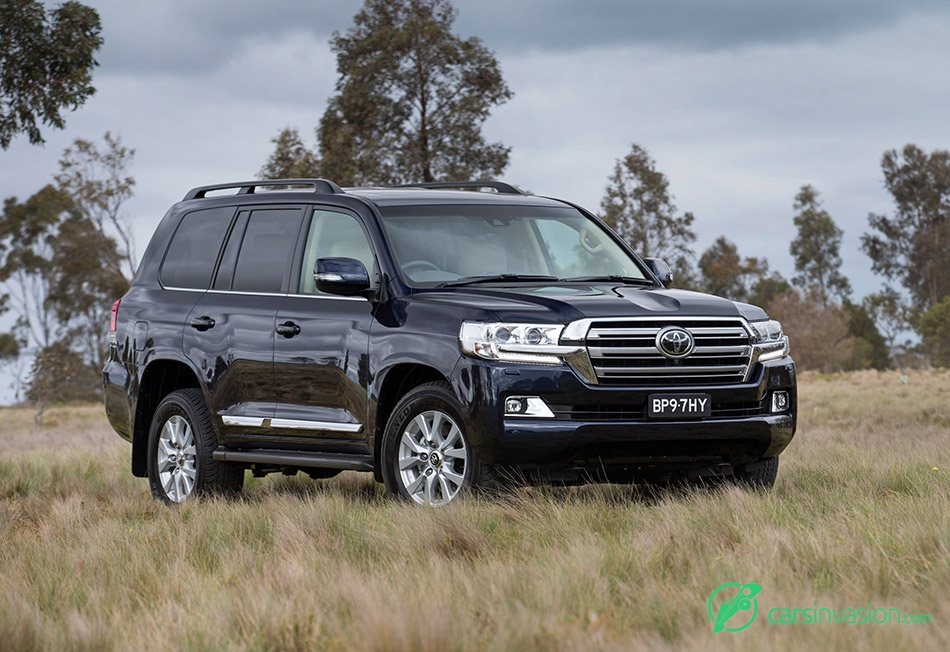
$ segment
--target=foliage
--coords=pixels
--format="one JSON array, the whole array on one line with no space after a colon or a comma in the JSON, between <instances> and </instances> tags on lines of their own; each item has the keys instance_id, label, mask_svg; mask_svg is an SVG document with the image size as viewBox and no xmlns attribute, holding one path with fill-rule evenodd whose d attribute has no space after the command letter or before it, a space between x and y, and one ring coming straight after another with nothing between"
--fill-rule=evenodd
<instances>
[{"instance_id":1,"label":"foliage","mask_svg":"<svg viewBox=\"0 0 950 652\"><path fill-rule=\"evenodd\" d=\"M790 245L790 252L794 260L795 268L798 273L792 280L797 287L802 288L817 286L826 299L837 298L843 300L851 293L849 280L841 274L842 261L839 253L843 232L837 226L832 218L821 206L817 191L811 185L803 185L795 198L794 208L798 212L793 221L797 229L797 235Z\"/></svg>"},{"instance_id":2,"label":"foliage","mask_svg":"<svg viewBox=\"0 0 950 652\"><path fill-rule=\"evenodd\" d=\"M762 301L763 306L774 296L786 290L789 285L776 272L769 276L767 259L754 258L740 258L736 245L721 235L701 256L698 265L702 278L700 282L700 290L738 301L747 302Z\"/></svg>"},{"instance_id":3,"label":"foliage","mask_svg":"<svg viewBox=\"0 0 950 652\"><path fill-rule=\"evenodd\" d=\"M872 368L879 370L884 370L890 368L890 356L886 338L882 335L865 303L853 303L845 298L841 305L849 316L849 333L855 343L855 355L851 363L846 368L851 370Z\"/></svg>"},{"instance_id":4,"label":"foliage","mask_svg":"<svg viewBox=\"0 0 950 652\"><path fill-rule=\"evenodd\" d=\"M947 296L922 314L918 323L918 330L922 338L923 347L930 353L932 364L939 367L950 367L950 296Z\"/></svg>"},{"instance_id":5,"label":"foliage","mask_svg":"<svg viewBox=\"0 0 950 652\"><path fill-rule=\"evenodd\" d=\"M896 204L893 216L870 214L868 219L872 232L862 234L862 249L871 258L873 271L901 284L909 293L912 306L919 312L925 311L950 294L950 151L936 150L929 154L912 144L907 144L899 155L895 150L886 151L882 159L885 186Z\"/></svg>"},{"instance_id":6,"label":"foliage","mask_svg":"<svg viewBox=\"0 0 950 652\"><path fill-rule=\"evenodd\" d=\"M898 344L898 337L909 329L913 318L913 311L903 298L892 288L884 287L880 292L870 294L864 298L861 304L876 324L885 339L890 355L903 367L903 354L910 345L909 341Z\"/></svg>"},{"instance_id":7,"label":"foliage","mask_svg":"<svg viewBox=\"0 0 950 652\"><path fill-rule=\"evenodd\" d=\"M324 175L344 185L389 184L491 177L500 175L508 163L510 149L499 143L487 144L481 130L491 108L513 97L503 79L497 59L475 36L464 40L451 32L456 12L447 0L366 0L346 35L335 33L330 45L337 58L339 80L318 128L321 164Z\"/></svg>"},{"instance_id":8,"label":"foliage","mask_svg":"<svg viewBox=\"0 0 950 652\"><path fill-rule=\"evenodd\" d=\"M14 333L0 333L0 362L17 358L20 353L20 343Z\"/></svg>"},{"instance_id":9,"label":"foliage","mask_svg":"<svg viewBox=\"0 0 950 652\"><path fill-rule=\"evenodd\" d=\"M102 234L91 220L79 215L72 215L61 222L56 233L51 238L52 285L47 297L60 323L64 325L66 339L71 343L71 347L96 370L102 369L108 349L108 327L112 302L127 291L129 283L113 266L105 263L119 258L115 240Z\"/></svg>"},{"instance_id":10,"label":"foliage","mask_svg":"<svg viewBox=\"0 0 950 652\"><path fill-rule=\"evenodd\" d=\"M773 271L768 275L757 279L752 286L747 302L762 307L767 307L779 297L789 291L792 287L786 279L777 271ZM762 262L767 262L764 258Z\"/></svg>"},{"instance_id":11,"label":"foliage","mask_svg":"<svg viewBox=\"0 0 950 652\"><path fill-rule=\"evenodd\" d=\"M55 340L58 324L49 297L53 279L53 255L50 238L64 219L75 210L67 195L52 185L48 185L21 204L14 197L6 198L0 225L0 285L17 319L17 326L27 334L28 343L38 348L47 347Z\"/></svg>"},{"instance_id":12,"label":"foliage","mask_svg":"<svg viewBox=\"0 0 950 652\"><path fill-rule=\"evenodd\" d=\"M275 145L275 149L257 175L262 179L320 178L320 166L317 154L305 146L296 128L286 127L271 141Z\"/></svg>"},{"instance_id":13,"label":"foliage","mask_svg":"<svg viewBox=\"0 0 950 652\"><path fill-rule=\"evenodd\" d=\"M121 245L117 250L116 254L101 258L100 262L130 280L137 266L132 228L124 212L124 205L134 194L135 179L128 173L136 150L123 147L120 138L107 131L104 135L102 148L90 141L76 138L71 147L65 149L59 163L60 172L54 177L60 188L69 195L83 217L91 221L101 239L98 248L101 254L109 245L104 241L111 236L116 237Z\"/></svg>"},{"instance_id":14,"label":"foliage","mask_svg":"<svg viewBox=\"0 0 950 652\"><path fill-rule=\"evenodd\" d=\"M25 133L32 144L44 143L39 124L58 129L65 127L62 109L75 110L96 92L91 83L91 71L97 64L94 56L102 44L100 20L96 10L74 1L68 1L47 13L43 3L36 0L0 0L0 148L7 149L14 135Z\"/></svg>"},{"instance_id":15,"label":"foliage","mask_svg":"<svg viewBox=\"0 0 950 652\"><path fill-rule=\"evenodd\" d=\"M52 404L79 401L88 402L98 400L99 377L96 369L90 366L79 353L71 349L67 341L59 340L51 345L40 350L34 358L29 385L26 395L28 399L37 406L37 422L42 423L44 411Z\"/></svg>"},{"instance_id":16,"label":"foliage","mask_svg":"<svg viewBox=\"0 0 950 652\"><path fill-rule=\"evenodd\" d=\"M793 288L773 301L768 307L770 315L781 322L784 332L788 335L792 349L792 355L800 369L827 372L840 371L850 366L855 354L855 342L849 332L849 313L839 305L828 301L817 287L804 291Z\"/></svg>"},{"instance_id":17,"label":"foliage","mask_svg":"<svg viewBox=\"0 0 950 652\"><path fill-rule=\"evenodd\" d=\"M669 190L669 182L665 175L656 168L655 162L644 148L634 142L628 155L616 161L613 174L609 178L606 193L601 203L602 217L640 256L662 258L674 269L674 281L679 276L689 276L694 253L691 246L697 238L691 227L695 217L689 212L677 217L677 210Z\"/></svg>"},{"instance_id":18,"label":"foliage","mask_svg":"<svg viewBox=\"0 0 950 652\"><path fill-rule=\"evenodd\" d=\"M64 190L49 185L21 204L11 197L6 200L0 226L0 285L6 292L17 319L14 332L7 335L21 341L17 353L36 352L46 357L34 361L28 397L37 402L40 408L52 401L89 397L99 390L97 375L107 352L107 332L111 302L128 288L128 282L116 268L119 256L115 240L98 229L95 222L80 212L80 208ZM77 361L86 366L84 373L76 367Z\"/></svg>"}]
</instances>

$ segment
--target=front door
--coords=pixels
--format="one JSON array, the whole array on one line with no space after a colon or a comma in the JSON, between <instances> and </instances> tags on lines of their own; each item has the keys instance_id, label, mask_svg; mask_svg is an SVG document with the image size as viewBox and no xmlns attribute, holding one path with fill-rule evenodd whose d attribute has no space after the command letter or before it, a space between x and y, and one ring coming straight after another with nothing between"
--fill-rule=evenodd
<instances>
[{"instance_id":1,"label":"front door","mask_svg":"<svg viewBox=\"0 0 950 652\"><path fill-rule=\"evenodd\" d=\"M271 425L284 435L302 438L314 444L341 452L364 452L368 434L364 426L367 412L368 360L369 333L373 304L363 297L342 297L324 294L315 287L313 272L316 259L327 257L344 257L359 260L373 274L375 261L369 239L357 217L341 210L316 209L313 213L308 230L297 287L283 300L277 313L274 340L276 411Z\"/></svg>"}]
</instances>

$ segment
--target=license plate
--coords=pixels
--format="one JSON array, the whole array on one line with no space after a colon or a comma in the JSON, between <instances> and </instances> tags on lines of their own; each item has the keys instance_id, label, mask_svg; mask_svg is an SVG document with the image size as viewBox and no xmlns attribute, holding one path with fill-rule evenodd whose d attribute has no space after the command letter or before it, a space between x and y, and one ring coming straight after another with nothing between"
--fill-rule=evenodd
<instances>
[{"instance_id":1,"label":"license plate","mask_svg":"<svg viewBox=\"0 0 950 652\"><path fill-rule=\"evenodd\" d=\"M711 400L709 394L653 394L648 396L647 403L647 417L652 418L663 419L686 418L701 418L711 416Z\"/></svg>"}]
</instances>

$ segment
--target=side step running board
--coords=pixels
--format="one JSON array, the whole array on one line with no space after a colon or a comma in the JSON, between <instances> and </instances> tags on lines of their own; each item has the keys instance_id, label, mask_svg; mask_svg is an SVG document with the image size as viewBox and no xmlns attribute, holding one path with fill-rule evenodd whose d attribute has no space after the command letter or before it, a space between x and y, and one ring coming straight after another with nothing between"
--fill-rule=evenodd
<instances>
[{"instance_id":1,"label":"side step running board","mask_svg":"<svg viewBox=\"0 0 950 652\"><path fill-rule=\"evenodd\" d=\"M281 466L287 466L308 468L312 467L361 471L373 471L373 459L368 456L348 454L318 453L295 451L253 450L232 450L224 448L219 448L212 453L215 460L225 462L254 463Z\"/></svg>"}]
</instances>

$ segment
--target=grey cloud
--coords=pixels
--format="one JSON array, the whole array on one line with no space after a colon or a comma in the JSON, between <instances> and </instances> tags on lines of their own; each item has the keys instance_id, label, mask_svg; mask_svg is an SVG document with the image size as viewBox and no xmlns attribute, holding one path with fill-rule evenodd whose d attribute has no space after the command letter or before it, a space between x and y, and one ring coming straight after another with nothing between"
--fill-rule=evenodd
<instances>
[{"instance_id":1,"label":"grey cloud","mask_svg":"<svg viewBox=\"0 0 950 652\"><path fill-rule=\"evenodd\" d=\"M943 0L613 0L467 0L456 3L460 10L458 24L461 30L490 37L490 45L500 51L537 49L542 50L568 51L623 44L647 45L684 51L702 51L728 49L766 43L773 45L806 41L823 41L885 25L917 12L948 11L947 3Z\"/></svg>"},{"instance_id":2,"label":"grey cloud","mask_svg":"<svg viewBox=\"0 0 950 652\"><path fill-rule=\"evenodd\" d=\"M891 24L913 14L950 11L945 0L684 0L585 0L456 0L453 4L458 9L457 30L462 36L477 36L500 54L530 51L567 52L621 45L640 45L673 51L715 51L764 44L777 45L804 42L822 42ZM85 0L100 11L105 31L105 43L100 62L112 72L197 75L226 63L249 41L279 39L292 32L308 33L317 42L326 44L334 31L346 32L362 4L361 0L275 0L265 3L255 0L171 0L143 3L114 0Z\"/></svg>"}]
</instances>

